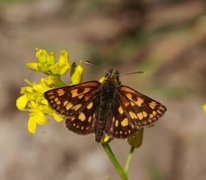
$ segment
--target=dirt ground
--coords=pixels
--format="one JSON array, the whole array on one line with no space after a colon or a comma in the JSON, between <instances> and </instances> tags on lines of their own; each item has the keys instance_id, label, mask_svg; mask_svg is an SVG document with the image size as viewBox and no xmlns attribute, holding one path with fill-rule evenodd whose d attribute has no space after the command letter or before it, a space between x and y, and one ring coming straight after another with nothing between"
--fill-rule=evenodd
<instances>
[{"instance_id":1,"label":"dirt ground","mask_svg":"<svg viewBox=\"0 0 206 180\"><path fill-rule=\"evenodd\" d=\"M66 1L45 0L41 1L22 1L14 3L0 3L0 79L1 83L0 116L0 180L68 180L72 179L83 180L100 180L110 176L111 180L119 178L101 146L94 141L94 135L80 136L68 131L63 123L57 123L52 120L45 126L39 127L36 135L31 135L26 131L28 114L17 110L15 103L16 99L20 94L20 87L25 85L24 78L37 82L42 75L25 68L25 63L29 61L35 61L35 48L42 48L49 51L53 50L58 54L61 49L68 49L71 61L79 62L80 59L90 60L105 67L119 69L123 72L131 72L137 69L147 71L146 75L125 76L121 78L122 82L154 98L166 105L168 110L163 118L152 127L145 130L143 146L135 152L129 172L129 180L191 180L195 179L202 180L206 179L206 113L202 110L202 106L206 101L206 45L206 22L205 9L206 5L204 1L184 1L168 4L157 1L147 1L144 10L138 10L141 21L134 22L134 12L125 10L123 5L119 10L120 1L106 1L102 5L91 1ZM124 163L126 155L129 149L126 140L114 140L110 143L119 160ZM98 79L103 76L105 72L99 72L91 67L85 67L85 73L84 80ZM141 34L140 38L136 38L137 33Z\"/></svg>"}]
</instances>

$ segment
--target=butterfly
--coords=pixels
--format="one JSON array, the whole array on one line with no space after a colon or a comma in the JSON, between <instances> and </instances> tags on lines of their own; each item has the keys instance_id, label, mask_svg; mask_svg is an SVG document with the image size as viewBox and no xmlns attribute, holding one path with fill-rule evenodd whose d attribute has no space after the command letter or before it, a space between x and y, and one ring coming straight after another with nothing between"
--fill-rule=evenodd
<instances>
[{"instance_id":1,"label":"butterfly","mask_svg":"<svg viewBox=\"0 0 206 180\"><path fill-rule=\"evenodd\" d=\"M44 93L44 95L52 109L61 115L65 117L66 121L65 122L67 128L75 133L84 135L91 133L95 133L95 141L100 142L105 132L109 137L119 138L127 138L135 135L139 129L150 126L162 116L167 110L165 106L155 100L152 99L127 86L121 84L119 79L120 75L118 71L110 69L106 75L103 83L96 81L91 81L69 86L61 87L49 90Z\"/></svg>"}]
</instances>

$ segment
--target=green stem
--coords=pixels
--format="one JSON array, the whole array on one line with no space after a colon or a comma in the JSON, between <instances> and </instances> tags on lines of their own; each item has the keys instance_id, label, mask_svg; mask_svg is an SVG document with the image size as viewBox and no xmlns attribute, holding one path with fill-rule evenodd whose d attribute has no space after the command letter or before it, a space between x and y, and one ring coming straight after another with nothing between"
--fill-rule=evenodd
<instances>
[{"instance_id":1,"label":"green stem","mask_svg":"<svg viewBox=\"0 0 206 180\"><path fill-rule=\"evenodd\" d=\"M127 159L125 165L124 171L126 174L127 176L128 174L129 167L132 157L133 153L135 149L135 147L133 146L131 146L130 151L129 151Z\"/></svg>"},{"instance_id":2,"label":"green stem","mask_svg":"<svg viewBox=\"0 0 206 180\"><path fill-rule=\"evenodd\" d=\"M60 75L53 75L57 82L57 86L59 87L64 86L68 85L64 83L61 79Z\"/></svg>"},{"instance_id":3,"label":"green stem","mask_svg":"<svg viewBox=\"0 0 206 180\"><path fill-rule=\"evenodd\" d=\"M110 147L108 143L103 143L102 146L105 151L107 154L107 155L111 161L120 177L121 177L121 180L128 180L127 174L124 172L124 170L116 158Z\"/></svg>"}]
</instances>

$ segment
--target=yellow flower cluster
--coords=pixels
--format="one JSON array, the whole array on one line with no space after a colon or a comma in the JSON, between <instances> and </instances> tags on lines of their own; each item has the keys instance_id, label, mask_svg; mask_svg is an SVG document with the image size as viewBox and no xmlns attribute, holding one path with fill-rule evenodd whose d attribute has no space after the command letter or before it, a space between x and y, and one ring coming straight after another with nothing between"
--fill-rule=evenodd
<instances>
[{"instance_id":1,"label":"yellow flower cluster","mask_svg":"<svg viewBox=\"0 0 206 180\"><path fill-rule=\"evenodd\" d=\"M41 78L40 82L38 83L32 83L27 80L26 82L30 85L21 88L21 92L22 96L21 96L17 99L16 104L17 108L22 111L28 111L29 113L28 127L28 131L31 133L35 133L37 125L45 125L48 121L48 119L44 116L47 115L53 116L56 121L63 121L62 117L58 116L48 105L48 103L44 97L43 98L43 93L48 90L55 86L56 82L54 78L51 76L46 77L48 78Z\"/></svg>"},{"instance_id":2,"label":"yellow flower cluster","mask_svg":"<svg viewBox=\"0 0 206 180\"><path fill-rule=\"evenodd\" d=\"M28 86L22 87L21 90L21 96L17 99L16 104L17 108L22 111L26 111L29 112L29 118L27 126L30 133L35 133L38 125L44 125L48 123L48 119L46 115L52 116L57 122L62 122L63 118L54 112L49 106L47 101L43 95L46 91L52 88L59 87L57 86L66 84L61 81L60 76L64 75L69 69L70 67L67 50L61 51L59 59L56 64L54 54L53 52L48 53L44 50L36 49L36 55L38 62L30 62L26 64L27 67L33 70L37 71L42 72L48 75L47 77L41 79L39 83L33 83L26 80ZM79 83L82 79L83 68L82 68L81 64L77 66L74 66L72 76L72 83Z\"/></svg>"},{"instance_id":3,"label":"yellow flower cluster","mask_svg":"<svg viewBox=\"0 0 206 180\"><path fill-rule=\"evenodd\" d=\"M65 50L61 51L58 62L56 64L55 59L55 54L53 51L49 53L46 52L46 50L38 49L36 49L36 57L38 61L39 62L30 62L26 64L26 67L30 68L30 69L48 74L57 75L63 75L69 70L70 66L68 56L68 52Z\"/></svg>"}]
</instances>

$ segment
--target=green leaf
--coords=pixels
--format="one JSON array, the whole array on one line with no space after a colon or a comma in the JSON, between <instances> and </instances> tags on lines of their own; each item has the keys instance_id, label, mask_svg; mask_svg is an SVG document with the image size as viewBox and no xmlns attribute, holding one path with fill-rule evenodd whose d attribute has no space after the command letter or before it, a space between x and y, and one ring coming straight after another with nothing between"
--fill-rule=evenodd
<instances>
[{"instance_id":1,"label":"green leaf","mask_svg":"<svg viewBox=\"0 0 206 180\"><path fill-rule=\"evenodd\" d=\"M74 74L76 66L77 66L75 62L73 62L71 66L70 73L70 77Z\"/></svg>"}]
</instances>

